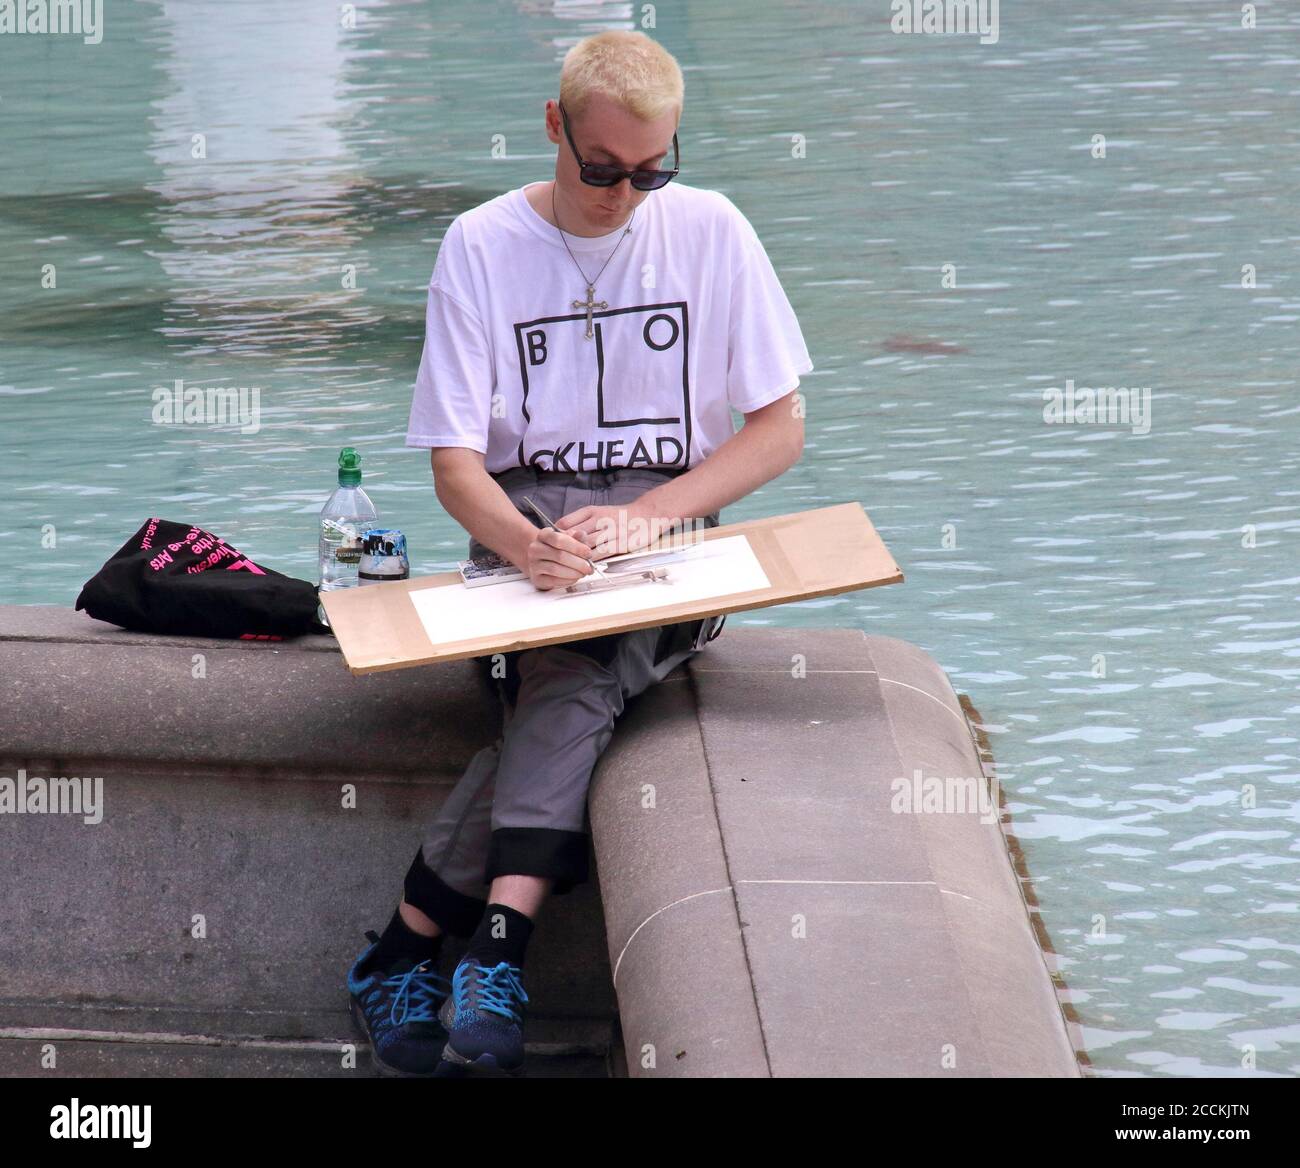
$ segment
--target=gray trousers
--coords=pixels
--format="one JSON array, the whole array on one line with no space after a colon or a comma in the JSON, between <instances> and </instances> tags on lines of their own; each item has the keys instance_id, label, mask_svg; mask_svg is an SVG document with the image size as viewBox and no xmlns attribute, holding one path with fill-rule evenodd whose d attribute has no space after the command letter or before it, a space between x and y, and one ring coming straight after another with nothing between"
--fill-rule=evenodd
<instances>
[{"instance_id":1,"label":"gray trousers","mask_svg":"<svg viewBox=\"0 0 1300 1168\"><path fill-rule=\"evenodd\" d=\"M519 874L552 878L554 894L562 894L588 878L587 792L595 764L609 742L626 701L662 679L716 636L724 617L715 617L475 659L496 686L503 708L502 734L476 754L432 822L406 877L405 898L454 936L472 934L486 906L483 887L498 875ZM519 511L538 523L521 499L528 495L553 520L587 505L626 505L674 473L649 469L556 473L516 467L494 476ZM471 539L470 556L483 554L487 549ZM717 514L704 518L708 526L717 526Z\"/></svg>"}]
</instances>

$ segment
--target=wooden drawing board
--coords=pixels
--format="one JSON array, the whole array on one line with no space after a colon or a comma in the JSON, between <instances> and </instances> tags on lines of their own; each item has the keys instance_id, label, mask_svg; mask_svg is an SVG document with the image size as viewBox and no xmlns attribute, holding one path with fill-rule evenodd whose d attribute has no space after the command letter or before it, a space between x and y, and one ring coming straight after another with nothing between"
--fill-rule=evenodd
<instances>
[{"instance_id":1,"label":"wooden drawing board","mask_svg":"<svg viewBox=\"0 0 1300 1168\"><path fill-rule=\"evenodd\" d=\"M631 612L545 624L528 629L433 643L409 594L432 588L465 589L457 571L322 593L320 597L349 669L355 675L458 660L678 622L901 582L904 577L860 504L855 502L706 529L699 533L704 541L744 535L769 582L768 587L701 600L673 602L655 584L638 585L622 591L644 595L646 607ZM468 591L493 593L522 585L498 584ZM554 606L559 614L568 600Z\"/></svg>"}]
</instances>

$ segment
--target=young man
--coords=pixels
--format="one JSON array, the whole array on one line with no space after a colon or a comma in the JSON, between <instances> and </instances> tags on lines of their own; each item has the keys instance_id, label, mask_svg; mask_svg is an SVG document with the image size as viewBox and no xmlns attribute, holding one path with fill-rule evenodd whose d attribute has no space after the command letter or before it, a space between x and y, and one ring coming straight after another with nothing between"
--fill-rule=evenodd
<instances>
[{"instance_id":1,"label":"young man","mask_svg":"<svg viewBox=\"0 0 1300 1168\"><path fill-rule=\"evenodd\" d=\"M795 316L751 224L724 195L675 182L684 83L675 59L643 33L605 32L574 45L562 64L559 101L546 101L545 133L558 147L554 181L526 184L462 214L451 223L441 243L429 288L426 339L412 406L407 445L430 448L437 499L470 535L470 555L495 551L525 570L537 589L561 587L593 571L592 560L647 544L669 525L718 522L718 511L788 469L801 455L804 429L794 390L812 366ZM716 630L716 621L698 621L507 654L499 688L504 713L502 737L478 753L438 814L406 875L403 898L384 933L360 955L348 978L356 1016L371 1040L380 1069L419 1074L523 1068L524 951L543 900L587 880L587 784L626 701L696 653ZM471 937L450 982L433 972L443 934ZM523 500L535 501L560 529L543 528ZM731 410L744 414L744 426L735 433Z\"/></svg>"}]
</instances>

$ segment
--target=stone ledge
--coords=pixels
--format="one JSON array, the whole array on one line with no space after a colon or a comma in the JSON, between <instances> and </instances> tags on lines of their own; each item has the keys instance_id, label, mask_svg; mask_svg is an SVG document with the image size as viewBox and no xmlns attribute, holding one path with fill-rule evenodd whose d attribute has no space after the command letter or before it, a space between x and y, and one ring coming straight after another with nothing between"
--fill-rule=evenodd
<instances>
[{"instance_id":1,"label":"stone ledge","mask_svg":"<svg viewBox=\"0 0 1300 1168\"><path fill-rule=\"evenodd\" d=\"M218 647L246 649L254 652L290 648L297 652L315 652L340 653L337 643L331 635L310 635L279 642L257 642L195 636L167 636L134 632L93 618L84 612L61 606L35 605L0 605L0 641L43 641L132 646L145 642L160 646L210 648Z\"/></svg>"},{"instance_id":2,"label":"stone ledge","mask_svg":"<svg viewBox=\"0 0 1300 1168\"><path fill-rule=\"evenodd\" d=\"M892 814L891 782L916 770L942 777L983 775L964 715L944 674L924 652L903 642L850 630L728 629L683 671L630 704L594 776L590 800L598 880L551 904L529 959L537 1019L609 1021L616 1002L633 1076L1078 1075L1059 1006L998 826L961 814ZM329 637L268 644L147 636L114 629L65 610L0 607L0 775L39 760L76 774L79 760L105 765L114 816L93 828L60 816L1 816L7 854L23 880L6 882L5 921L26 962L0 979L4 1023L74 1028L98 1015L148 1020L263 1015L286 1037L332 1037L343 1014L342 976L367 927L383 927L426 819L474 751L498 732L491 701L468 662L352 678ZM186 928L194 911L209 917L210 940L194 943ZM341 809L337 783L355 783L358 808ZM278 1073L251 1054L250 1073ZM202 653L205 677L192 677L194 653Z\"/></svg>"},{"instance_id":3,"label":"stone ledge","mask_svg":"<svg viewBox=\"0 0 1300 1168\"><path fill-rule=\"evenodd\" d=\"M691 664L694 718L678 693L653 691L622 728L599 765L590 797L610 956L630 1069L633 1076L1077 1076L1078 1063L995 816L981 824L978 815L891 812L892 781L920 769L925 777L983 777L971 732L945 675L926 654L903 642L853 631L771 629L725 633ZM806 660L806 677L792 675L795 654ZM647 1049L654 1051L654 1068L642 1066Z\"/></svg>"},{"instance_id":4,"label":"stone ledge","mask_svg":"<svg viewBox=\"0 0 1300 1168\"><path fill-rule=\"evenodd\" d=\"M473 753L500 731L489 697L469 663L354 679L330 637L266 643L152 636L117 630L64 609L0 607L0 775L102 775L104 818L96 825L65 815L0 815L0 847L22 878L6 881L0 894L0 918L24 961L0 966L0 1019L6 1027L108 1028L189 1033L205 1018L213 1033L244 1034L251 1019L261 1019L270 1034L310 1040L348 1032L345 971L364 945L365 929L383 930L400 893L403 876L430 820ZM548 929L539 929L529 987L538 1026L615 1018L595 880L548 906ZM193 913L205 916L208 937L196 941L188 931ZM195 652L204 654L205 678L191 677ZM343 805L343 784L355 790L355 807Z\"/></svg>"},{"instance_id":5,"label":"stone ledge","mask_svg":"<svg viewBox=\"0 0 1300 1168\"><path fill-rule=\"evenodd\" d=\"M0 606L0 673L7 682L0 692L0 764L28 758L40 760L93 759L128 763L244 767L321 772L332 777L342 772L459 777L473 752L497 733L490 697L477 669L468 662L354 678L347 671L333 637L309 636L283 642L252 642L196 637L163 637L121 630L72 611L44 606Z\"/></svg>"}]
</instances>

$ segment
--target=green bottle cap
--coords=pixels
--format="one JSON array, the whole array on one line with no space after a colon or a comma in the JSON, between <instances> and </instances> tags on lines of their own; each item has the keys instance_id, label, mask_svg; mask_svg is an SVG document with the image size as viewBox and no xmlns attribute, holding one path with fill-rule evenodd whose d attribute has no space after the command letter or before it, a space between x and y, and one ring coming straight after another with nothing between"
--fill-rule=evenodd
<instances>
[{"instance_id":1,"label":"green bottle cap","mask_svg":"<svg viewBox=\"0 0 1300 1168\"><path fill-rule=\"evenodd\" d=\"M361 469L361 458L355 448L346 447L341 450L338 460L338 481L340 486L351 487L359 486L362 478Z\"/></svg>"}]
</instances>

